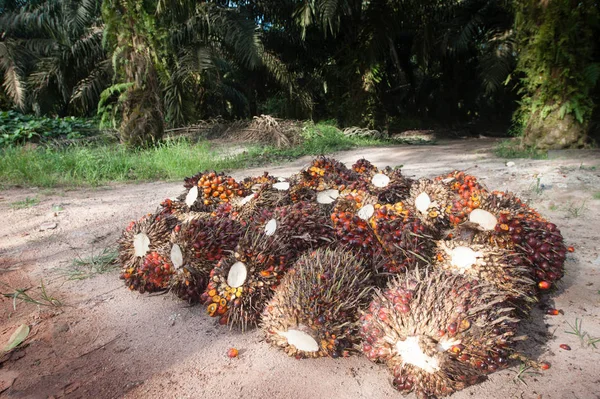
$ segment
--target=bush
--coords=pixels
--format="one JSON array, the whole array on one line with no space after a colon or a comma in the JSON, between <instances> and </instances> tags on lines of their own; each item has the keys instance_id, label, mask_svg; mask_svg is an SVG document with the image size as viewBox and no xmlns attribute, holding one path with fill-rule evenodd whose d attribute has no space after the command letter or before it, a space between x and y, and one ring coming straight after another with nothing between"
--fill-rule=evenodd
<instances>
[{"instance_id":1,"label":"bush","mask_svg":"<svg viewBox=\"0 0 600 399\"><path fill-rule=\"evenodd\" d=\"M91 119L71 117L59 118L36 117L19 113L15 111L0 111L0 147L8 146L30 142L37 142L52 139L76 139L98 133L98 129L97 122Z\"/></svg>"}]
</instances>

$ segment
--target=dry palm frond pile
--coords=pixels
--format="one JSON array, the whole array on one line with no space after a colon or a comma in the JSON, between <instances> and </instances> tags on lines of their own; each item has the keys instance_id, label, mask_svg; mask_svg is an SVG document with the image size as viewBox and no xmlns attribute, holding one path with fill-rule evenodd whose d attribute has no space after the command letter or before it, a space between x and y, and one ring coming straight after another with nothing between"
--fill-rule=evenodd
<instances>
[{"instance_id":1,"label":"dry palm frond pile","mask_svg":"<svg viewBox=\"0 0 600 399\"><path fill-rule=\"evenodd\" d=\"M165 200L157 211L127 225L120 241L121 277L130 289L145 292L168 290L189 303L202 303L208 314L226 326L243 330L260 326L269 342L295 358L342 357L361 352L372 361L386 364L393 377L393 386L404 393L415 391L421 397L445 396L479 382L490 373L507 366L518 340L517 327L541 292L551 290L563 275L567 251L560 230L512 194L487 190L475 177L459 171L428 179L414 180L404 177L399 169L379 169L363 158L349 168L334 159L319 157L303 170L286 179L266 174L241 181L214 171L202 172L184 180L184 191L178 198ZM269 117L256 118L257 130L274 142L281 123Z\"/></svg>"}]
</instances>

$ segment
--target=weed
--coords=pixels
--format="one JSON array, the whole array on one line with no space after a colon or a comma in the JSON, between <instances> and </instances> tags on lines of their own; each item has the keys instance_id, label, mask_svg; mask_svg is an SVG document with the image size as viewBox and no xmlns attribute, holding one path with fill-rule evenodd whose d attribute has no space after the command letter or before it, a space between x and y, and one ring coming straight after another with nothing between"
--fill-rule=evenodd
<instances>
[{"instance_id":1,"label":"weed","mask_svg":"<svg viewBox=\"0 0 600 399\"><path fill-rule=\"evenodd\" d=\"M8 293L0 293L0 295L10 298L13 298L13 308L16 312L17 301L20 300L23 302L30 303L40 306L59 307L63 306L63 303L49 294L48 293L44 284L43 280L41 280L39 290L40 288L38 299L26 293L32 289L30 288L16 288L18 289L11 288L7 284L1 283L5 286L10 288L14 292Z\"/></svg>"},{"instance_id":2,"label":"weed","mask_svg":"<svg viewBox=\"0 0 600 399\"><path fill-rule=\"evenodd\" d=\"M567 205L566 209L569 215L574 218L581 216L581 215L585 209L586 201L585 199L581 204L577 204L573 202L571 202Z\"/></svg>"},{"instance_id":3,"label":"weed","mask_svg":"<svg viewBox=\"0 0 600 399\"><path fill-rule=\"evenodd\" d=\"M541 174L537 174L539 175L535 175L536 179L531 185L530 188L536 195L540 195L544 189L544 185L541 182Z\"/></svg>"},{"instance_id":4,"label":"weed","mask_svg":"<svg viewBox=\"0 0 600 399\"><path fill-rule=\"evenodd\" d=\"M526 364L522 362L519 366L519 370L515 373L517 373L515 377L514 376L514 381L518 381L527 386L527 384L524 379L524 378L528 376L541 375L541 373L532 370L532 366Z\"/></svg>"},{"instance_id":5,"label":"weed","mask_svg":"<svg viewBox=\"0 0 600 399\"><path fill-rule=\"evenodd\" d=\"M557 211L559 208L557 204L553 203L549 205L549 210L553 211Z\"/></svg>"},{"instance_id":6,"label":"weed","mask_svg":"<svg viewBox=\"0 0 600 399\"><path fill-rule=\"evenodd\" d=\"M12 209L22 209L31 207L37 205L40 201L37 197L32 198L26 197L24 200L11 203L10 205Z\"/></svg>"},{"instance_id":7,"label":"weed","mask_svg":"<svg viewBox=\"0 0 600 399\"><path fill-rule=\"evenodd\" d=\"M595 349L597 349L597 344L600 344L600 338L596 337L592 337L586 332L582 331L582 323L583 319L580 320L576 317L574 325L567 323L571 329L571 331L565 331L565 333L577 336L580 340L582 347L587 347L591 346Z\"/></svg>"},{"instance_id":8,"label":"weed","mask_svg":"<svg viewBox=\"0 0 600 399\"><path fill-rule=\"evenodd\" d=\"M525 148L521 147L517 141L511 140L506 140L501 142L495 147L494 152L498 157L508 159L520 158L543 159L547 159L548 156L547 153L533 148Z\"/></svg>"},{"instance_id":9,"label":"weed","mask_svg":"<svg viewBox=\"0 0 600 399\"><path fill-rule=\"evenodd\" d=\"M595 192L593 195L593 199L598 200L600 200L600 192Z\"/></svg>"},{"instance_id":10,"label":"weed","mask_svg":"<svg viewBox=\"0 0 600 399\"><path fill-rule=\"evenodd\" d=\"M116 261L119 252L115 249L106 248L97 253L92 252L90 256L84 258L78 257L74 259L70 268L65 270L64 273L68 280L81 280L89 278L99 274L103 274L118 269L118 265Z\"/></svg>"}]
</instances>

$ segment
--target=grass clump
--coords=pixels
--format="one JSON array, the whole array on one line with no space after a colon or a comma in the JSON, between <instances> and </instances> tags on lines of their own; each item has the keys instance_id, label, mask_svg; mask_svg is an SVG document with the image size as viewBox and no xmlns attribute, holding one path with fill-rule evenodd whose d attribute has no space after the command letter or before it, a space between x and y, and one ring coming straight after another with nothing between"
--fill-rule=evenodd
<instances>
[{"instance_id":1,"label":"grass clump","mask_svg":"<svg viewBox=\"0 0 600 399\"><path fill-rule=\"evenodd\" d=\"M528 148L521 147L517 141L511 140L504 140L497 145L494 150L495 155L501 158L510 159L522 158L537 159L547 159L548 157L547 152L535 149L530 147Z\"/></svg>"},{"instance_id":2,"label":"grass clump","mask_svg":"<svg viewBox=\"0 0 600 399\"><path fill-rule=\"evenodd\" d=\"M593 199L598 200L600 200L600 192L595 192L593 195Z\"/></svg>"},{"instance_id":3,"label":"grass clump","mask_svg":"<svg viewBox=\"0 0 600 399\"><path fill-rule=\"evenodd\" d=\"M12 298L13 302L13 310L16 310L18 300L19 301L34 304L39 306L58 307L63 306L63 303L58 299L49 294L46 289L43 279L38 287L39 291L36 295L31 295L28 293L32 288L12 288L6 284L2 283L5 287L11 288L12 292L4 293L0 293L0 295L8 298Z\"/></svg>"},{"instance_id":4,"label":"grass clump","mask_svg":"<svg viewBox=\"0 0 600 399\"><path fill-rule=\"evenodd\" d=\"M40 201L37 197L32 198L26 197L24 200L13 202L10 205L12 209L20 209L32 207L38 204Z\"/></svg>"},{"instance_id":5,"label":"grass clump","mask_svg":"<svg viewBox=\"0 0 600 399\"><path fill-rule=\"evenodd\" d=\"M306 155L319 155L348 149L358 146L368 146L390 144L381 140L347 137L335 126L307 123L302 131L303 141L299 146L284 148L256 145L250 146L245 152L235 155L224 155L205 141L194 144L184 138L168 141L149 149L130 149L117 145L72 145L62 148L47 147L31 148L13 146L0 150L0 156L4 160L0 165L0 185L18 185L44 187L71 186L96 186L112 182L148 181L153 180L178 180L206 169L225 170L238 169L297 158Z\"/></svg>"},{"instance_id":6,"label":"grass clump","mask_svg":"<svg viewBox=\"0 0 600 399\"><path fill-rule=\"evenodd\" d=\"M73 260L71 267L63 271L68 280L81 280L93 277L99 274L104 274L116 270L120 267L117 262L118 252L116 249L110 248L106 248L96 253L92 249L92 253L87 257L78 257Z\"/></svg>"}]
</instances>

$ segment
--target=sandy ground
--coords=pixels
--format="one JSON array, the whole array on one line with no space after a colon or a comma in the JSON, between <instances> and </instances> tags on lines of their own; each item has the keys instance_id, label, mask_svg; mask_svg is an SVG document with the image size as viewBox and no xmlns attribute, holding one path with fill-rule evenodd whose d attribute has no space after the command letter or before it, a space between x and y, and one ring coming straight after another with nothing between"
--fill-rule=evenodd
<instances>
[{"instance_id":1,"label":"sandy ground","mask_svg":"<svg viewBox=\"0 0 600 399\"><path fill-rule=\"evenodd\" d=\"M39 297L42 278L48 294L65 304L56 308L18 302L14 311L12 298L0 298L0 345L7 341L12 332L23 322L33 327L25 344L0 359L0 398L114 398L398 398L402 396L391 387L388 370L359 356L346 359L293 360L264 342L259 331L242 334L220 327L198 307L189 307L167 295L148 296L127 290L115 271L79 281L70 281L64 276L74 260L113 246L128 222L154 210L167 197L175 198L183 189L180 182L159 182L67 191L60 190L12 189L0 193L0 290L7 294L11 289L33 287L28 293ZM492 155L493 140L484 140L453 141L434 146L407 146L363 149L334 154L348 165L364 156L378 166L403 164L406 176L432 176L454 169L468 169L490 188L515 191L560 227L568 244L576 248L566 262L567 273L559 290L544 302L564 311L564 315L547 316L538 308L521 328L531 337L521 348L535 359L549 361L553 367L537 375L526 369L518 380L519 364L490 376L488 381L455 394L453 398L600 398L600 350L588 344L588 337L600 337L600 200L592 198L600 189L600 151L553 152L549 160L516 160L513 167ZM286 165L269 168L274 175L287 176L309 162L309 157ZM12 209L10 204L28 197L41 199L38 205L23 209ZM583 320L584 340L566 333L577 320ZM237 178L261 173L265 168L233 172ZM230 360L225 353L230 346L240 349L240 357ZM57 228L40 232L43 222L57 222ZM559 344L570 344L571 352L560 349Z\"/></svg>"}]
</instances>

